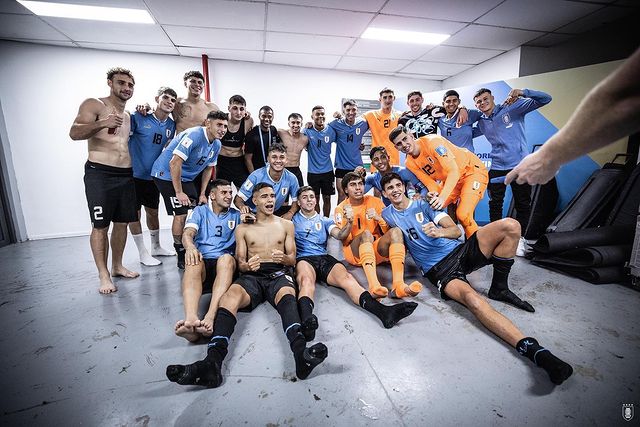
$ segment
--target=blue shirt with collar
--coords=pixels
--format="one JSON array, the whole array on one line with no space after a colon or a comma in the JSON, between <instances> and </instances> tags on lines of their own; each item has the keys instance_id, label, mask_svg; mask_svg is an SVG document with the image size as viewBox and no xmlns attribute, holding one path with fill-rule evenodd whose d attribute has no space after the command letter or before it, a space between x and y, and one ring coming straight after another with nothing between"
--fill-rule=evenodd
<instances>
[{"instance_id":1,"label":"blue shirt with collar","mask_svg":"<svg viewBox=\"0 0 640 427\"><path fill-rule=\"evenodd\" d=\"M299 184L297 178L293 173L286 169L283 170L283 173L279 181L274 181L268 173L270 166L268 165L256 170L249 175L247 179L240 188L237 194L253 212L256 207L252 200L253 187L257 184L263 182L272 185L275 193L275 200L274 211L278 210L286 201L290 195L293 203L297 200L297 193L299 189Z\"/></svg>"}]
</instances>

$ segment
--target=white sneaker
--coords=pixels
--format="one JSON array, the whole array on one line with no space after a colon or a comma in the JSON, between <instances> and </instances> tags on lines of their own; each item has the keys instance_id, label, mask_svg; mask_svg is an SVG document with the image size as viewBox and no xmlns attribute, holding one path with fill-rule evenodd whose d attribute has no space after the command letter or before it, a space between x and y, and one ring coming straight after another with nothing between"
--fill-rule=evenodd
<instances>
[{"instance_id":1,"label":"white sneaker","mask_svg":"<svg viewBox=\"0 0 640 427\"><path fill-rule=\"evenodd\" d=\"M528 246L524 238L522 236L519 240L518 245L516 252L516 256L520 257L524 257L528 251Z\"/></svg>"}]
</instances>

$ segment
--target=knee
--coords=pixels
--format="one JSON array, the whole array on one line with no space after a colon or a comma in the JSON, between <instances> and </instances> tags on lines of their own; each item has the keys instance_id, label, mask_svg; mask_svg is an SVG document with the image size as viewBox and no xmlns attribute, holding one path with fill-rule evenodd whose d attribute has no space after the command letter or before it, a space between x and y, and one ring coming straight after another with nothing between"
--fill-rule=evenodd
<instances>
[{"instance_id":1,"label":"knee","mask_svg":"<svg viewBox=\"0 0 640 427\"><path fill-rule=\"evenodd\" d=\"M368 230L365 230L361 235L361 241L362 243L369 242L373 242L374 240L373 234Z\"/></svg>"},{"instance_id":2,"label":"knee","mask_svg":"<svg viewBox=\"0 0 640 427\"><path fill-rule=\"evenodd\" d=\"M226 269L232 270L235 269L235 260L232 256L228 254L225 254L222 256L217 260L216 267L217 270Z\"/></svg>"},{"instance_id":3,"label":"knee","mask_svg":"<svg viewBox=\"0 0 640 427\"><path fill-rule=\"evenodd\" d=\"M312 278L306 275L302 275L297 277L298 286L300 292L307 291L313 291L315 288L315 283L312 279Z\"/></svg>"},{"instance_id":4,"label":"knee","mask_svg":"<svg viewBox=\"0 0 640 427\"><path fill-rule=\"evenodd\" d=\"M390 235L393 243L402 243L403 241L403 234L401 229L397 227L394 227L389 230Z\"/></svg>"},{"instance_id":5,"label":"knee","mask_svg":"<svg viewBox=\"0 0 640 427\"><path fill-rule=\"evenodd\" d=\"M225 293L220 300L220 306L229 309L233 309L239 306L242 296L238 285L232 285Z\"/></svg>"},{"instance_id":6,"label":"knee","mask_svg":"<svg viewBox=\"0 0 640 427\"><path fill-rule=\"evenodd\" d=\"M502 226L505 233L506 234L511 236L515 236L519 237L521 234L521 227L520 223L516 220L512 218L503 218L502 221Z\"/></svg>"},{"instance_id":7,"label":"knee","mask_svg":"<svg viewBox=\"0 0 640 427\"><path fill-rule=\"evenodd\" d=\"M459 222L464 225L470 225L474 220L473 216L473 212L469 212L468 210L462 210L458 209L456 212L456 216Z\"/></svg>"},{"instance_id":8,"label":"knee","mask_svg":"<svg viewBox=\"0 0 640 427\"><path fill-rule=\"evenodd\" d=\"M477 292L473 291L467 291L464 296L464 301L465 305L471 312L476 313L480 311L485 307L487 303L483 299Z\"/></svg>"}]
</instances>

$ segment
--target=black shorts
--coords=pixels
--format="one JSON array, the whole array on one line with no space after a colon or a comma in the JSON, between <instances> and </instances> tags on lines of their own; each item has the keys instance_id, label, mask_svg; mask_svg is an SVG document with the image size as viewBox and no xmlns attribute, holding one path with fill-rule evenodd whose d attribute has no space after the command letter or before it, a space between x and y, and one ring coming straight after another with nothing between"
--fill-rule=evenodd
<instances>
[{"instance_id":1,"label":"black shorts","mask_svg":"<svg viewBox=\"0 0 640 427\"><path fill-rule=\"evenodd\" d=\"M337 178L342 179L347 173L355 171L353 170L337 168L335 170L335 178Z\"/></svg>"},{"instance_id":2,"label":"black shorts","mask_svg":"<svg viewBox=\"0 0 640 427\"><path fill-rule=\"evenodd\" d=\"M159 201L160 193L158 188L152 180L146 180L134 177L135 188L136 194L136 204L137 210L140 210L142 206L153 209L158 209L159 205Z\"/></svg>"},{"instance_id":3,"label":"black shorts","mask_svg":"<svg viewBox=\"0 0 640 427\"><path fill-rule=\"evenodd\" d=\"M315 194L318 196L321 194L325 196L334 195L335 191L334 173L335 172L332 171L318 174L314 173L307 173L307 179L308 185L312 187Z\"/></svg>"},{"instance_id":4,"label":"black shorts","mask_svg":"<svg viewBox=\"0 0 640 427\"><path fill-rule=\"evenodd\" d=\"M86 197L90 216L93 227L99 229L108 227L111 222L126 223L138 221L136 205L136 196L132 168L120 168L87 161L85 165L85 171L84 180Z\"/></svg>"},{"instance_id":5,"label":"black shorts","mask_svg":"<svg viewBox=\"0 0 640 427\"><path fill-rule=\"evenodd\" d=\"M230 157L219 155L218 157L216 169L216 179L223 179L233 183L238 190L241 187L248 177L249 174L246 167L243 156L237 157Z\"/></svg>"},{"instance_id":6,"label":"black shorts","mask_svg":"<svg viewBox=\"0 0 640 427\"><path fill-rule=\"evenodd\" d=\"M167 181L154 177L154 181L156 185L163 197L168 216L169 215L186 215L191 207L197 206L199 197L198 196L199 193L196 189L195 183L192 181L182 182L182 188L184 193L189 197L191 204L190 206L184 206L178 201L172 181Z\"/></svg>"},{"instance_id":7,"label":"black shorts","mask_svg":"<svg viewBox=\"0 0 640 427\"><path fill-rule=\"evenodd\" d=\"M327 255L304 256L297 259L296 262L298 263L302 261L305 261L311 265L316 273L316 280L321 282L327 283L328 276L335 265L338 264L345 265L340 261L331 255L325 254Z\"/></svg>"},{"instance_id":8,"label":"black shorts","mask_svg":"<svg viewBox=\"0 0 640 427\"><path fill-rule=\"evenodd\" d=\"M465 243L458 246L448 255L431 268L425 275L438 289L443 299L450 299L445 295L444 291L447 284L454 279L458 279L468 283L466 275L491 263L480 250L477 239L476 233L475 233L465 241Z\"/></svg>"},{"instance_id":9,"label":"black shorts","mask_svg":"<svg viewBox=\"0 0 640 427\"><path fill-rule=\"evenodd\" d=\"M275 296L283 287L290 287L295 290L291 268L278 263L262 263L258 272L249 272L241 274L233 283L239 284L250 295L250 305L240 311L251 311L263 302L268 301L275 309Z\"/></svg>"},{"instance_id":10,"label":"black shorts","mask_svg":"<svg viewBox=\"0 0 640 427\"><path fill-rule=\"evenodd\" d=\"M301 171L299 167L286 167L286 169L293 173L296 177L298 181L299 187L305 186L304 185L303 176Z\"/></svg>"},{"instance_id":11,"label":"black shorts","mask_svg":"<svg viewBox=\"0 0 640 427\"><path fill-rule=\"evenodd\" d=\"M203 294L212 292L213 284L215 280L217 273L217 264L218 258L214 259L204 259L205 273L205 278L202 283L202 292ZM238 276L238 272L235 268L232 278L232 283Z\"/></svg>"}]
</instances>

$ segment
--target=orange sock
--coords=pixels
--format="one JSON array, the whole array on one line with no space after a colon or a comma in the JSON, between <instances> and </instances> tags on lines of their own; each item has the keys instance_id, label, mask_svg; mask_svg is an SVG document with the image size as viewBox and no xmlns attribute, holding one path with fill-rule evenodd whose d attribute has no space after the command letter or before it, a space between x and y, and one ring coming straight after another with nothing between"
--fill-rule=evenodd
<instances>
[{"instance_id":1,"label":"orange sock","mask_svg":"<svg viewBox=\"0 0 640 427\"><path fill-rule=\"evenodd\" d=\"M406 285L404 281L404 272L405 246L401 243L392 243L389 247L389 258L392 270L392 287L393 293L398 299L407 296L415 296L421 291L422 286L419 282L415 281L409 285Z\"/></svg>"},{"instance_id":2,"label":"orange sock","mask_svg":"<svg viewBox=\"0 0 640 427\"><path fill-rule=\"evenodd\" d=\"M376 263L373 243L369 242L360 244L359 249L359 257L369 285L369 292L375 297L379 298L387 296L388 290L379 283L376 272Z\"/></svg>"}]
</instances>

